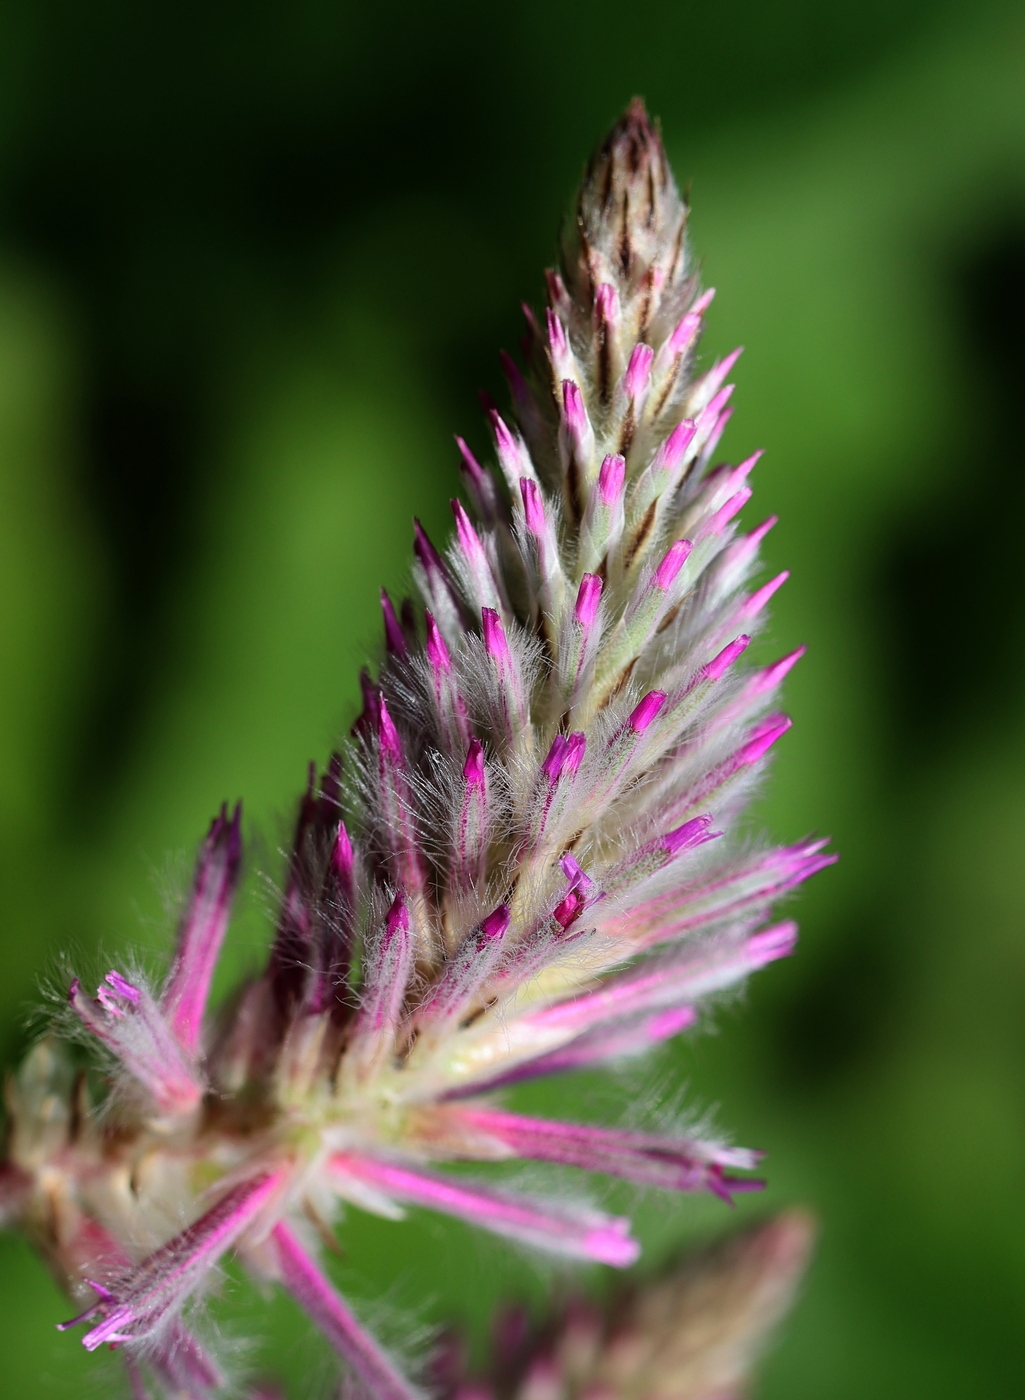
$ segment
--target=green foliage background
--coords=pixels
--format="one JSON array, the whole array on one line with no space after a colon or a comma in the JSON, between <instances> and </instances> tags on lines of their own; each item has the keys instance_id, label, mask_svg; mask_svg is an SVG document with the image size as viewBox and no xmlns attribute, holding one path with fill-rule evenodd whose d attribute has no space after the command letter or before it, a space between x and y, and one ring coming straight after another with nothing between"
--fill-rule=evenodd
<instances>
[{"instance_id":1,"label":"green foliage background","mask_svg":"<svg viewBox=\"0 0 1025 1400\"><path fill-rule=\"evenodd\" d=\"M679 1080L742 1141L769 1149L767 1206L809 1202L824 1222L820 1253L801 1306L763 1374L764 1398L1020 1396L1025 1380L1020 1321L1025 1287L1025 860L1021 406L1025 345L1025 22L1019 5L879 0L616 4L335 3L152 4L4 0L0 13L0 1013L6 1059L20 1054L37 977L58 950L167 946L162 892L181 885L195 844L220 800L240 796L271 869L309 758L320 758L354 713L358 664L377 645L377 586L402 587L413 511L443 535L454 474L452 430L485 447L473 390L501 388L494 351L516 343L518 299L540 300L540 273L585 154L635 91L660 115L678 177L693 180L693 233L716 298L706 352L744 344L730 458L764 445L756 509L780 512L768 562L792 568L767 646L810 645L787 690L794 723L758 817L781 838L828 830L844 857L802 896L799 956L760 975L743 1002L655 1067L658 1086ZM398 1226L351 1217L338 1276L393 1335L451 1317L478 1331L498 1293L542 1299L556 1281L533 1263L426 1215ZM115 1394L112 1372L52 1329L67 1307L20 1241L0 1236L1 1392L18 1397ZM220 1313L229 1332L269 1315L259 1363L304 1398L325 1384L325 1361L298 1316L230 1279ZM726 1222L718 1204L645 1200L636 1207L649 1261ZM561 1111L611 1112L637 1094L637 1081L585 1080L544 1094ZM264 899L253 881L225 974L254 965L266 934Z\"/></svg>"}]
</instances>

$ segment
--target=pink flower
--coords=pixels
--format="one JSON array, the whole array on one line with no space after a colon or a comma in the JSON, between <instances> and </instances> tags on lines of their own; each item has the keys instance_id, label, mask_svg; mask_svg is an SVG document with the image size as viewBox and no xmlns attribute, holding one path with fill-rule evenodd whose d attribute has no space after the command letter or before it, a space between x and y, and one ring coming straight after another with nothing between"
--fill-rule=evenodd
<instances>
[{"instance_id":1,"label":"pink flower","mask_svg":"<svg viewBox=\"0 0 1025 1400\"><path fill-rule=\"evenodd\" d=\"M770 922L772 903L833 858L815 841L774 849L739 840L744 800L789 721L770 710L792 657L760 671L744 670L744 654L774 584L749 590L764 527L744 535L737 522L752 465L708 468L726 419L732 356L695 379L692 357L704 307L686 240L686 216L655 128L634 103L593 161L580 191L578 233L550 281L546 340L532 317L527 374L507 365L515 406L509 422L489 409L500 473L495 477L459 442L470 508L454 503L456 533L443 552L415 525L417 603L382 596L386 650L377 680L363 675L364 708L348 743L303 794L267 968L212 1019L205 1008L241 867L241 812L219 814L203 846L169 972L159 990L110 970L93 996L72 983L72 1019L107 1057L116 1088L102 1115L71 1099L56 1046L36 1050L14 1088L9 1159L0 1178L0 1205L31 1232L57 1182L65 1205L58 1228L39 1242L84 1308L85 1346L119 1345L141 1390L145 1374L168 1393L214 1394L223 1381L182 1317L226 1250L294 1294L370 1392L382 1400L408 1400L414 1390L319 1270L309 1220L328 1230L346 1204L397 1219L408 1203L450 1214L533 1247L623 1268L638 1255L628 1221L584 1205L530 1198L443 1169L445 1162L524 1158L608 1173L660 1189L730 1195L753 1187L757 1154L712 1139L520 1117L493 1101L497 1089L520 1080L643 1052L694 1023L701 1005L794 947L795 925Z\"/></svg>"}]
</instances>

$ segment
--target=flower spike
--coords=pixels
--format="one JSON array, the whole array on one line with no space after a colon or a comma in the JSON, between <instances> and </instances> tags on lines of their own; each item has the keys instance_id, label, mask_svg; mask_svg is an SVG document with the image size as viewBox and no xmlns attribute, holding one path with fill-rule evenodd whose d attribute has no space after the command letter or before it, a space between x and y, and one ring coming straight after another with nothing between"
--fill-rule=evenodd
<instances>
[{"instance_id":1,"label":"flower spike","mask_svg":"<svg viewBox=\"0 0 1025 1400\"><path fill-rule=\"evenodd\" d=\"M242 865L241 812L221 809L202 847L168 973L160 986L110 970L92 997L74 980L64 1021L105 1054L113 1092L95 1110L56 1038L36 1046L10 1088L11 1119L0 1206L32 1235L81 1308L85 1346L117 1345L135 1391L212 1400L227 1383L190 1331L192 1304L229 1250L257 1275L287 1288L324 1333L369 1400L414 1400L417 1392L323 1275L309 1241L327 1238L345 1206L399 1220L408 1206L440 1211L532 1248L623 1269L639 1254L628 1221L563 1196L538 1200L446 1169L449 1164L523 1159L623 1178L657 1190L731 1196L756 1186L756 1154L712 1135L524 1117L500 1103L503 1087L637 1056L696 1025L721 995L795 948L796 926L774 921L774 903L834 859L818 839L766 846L743 829L743 805L790 721L771 707L800 650L765 668L751 667L749 648L786 573L759 580L759 548L772 522L741 530L757 454L735 465L712 465L731 411L733 354L695 375L696 348L707 306L687 239L687 216L656 128L634 102L591 160L541 316L528 315L523 369L504 356L513 412L483 399L494 450L485 464L458 438L464 500L453 501L454 535L439 549L414 521L413 601L381 596L385 637L377 674L362 674L363 711L323 774L311 766L284 862L268 963L210 1016L206 1008Z\"/></svg>"}]
</instances>

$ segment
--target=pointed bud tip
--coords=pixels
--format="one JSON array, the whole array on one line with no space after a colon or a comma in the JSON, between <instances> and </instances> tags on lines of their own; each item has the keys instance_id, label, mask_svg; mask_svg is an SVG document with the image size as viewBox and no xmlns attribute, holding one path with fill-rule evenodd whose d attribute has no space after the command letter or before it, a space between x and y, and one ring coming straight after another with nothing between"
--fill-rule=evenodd
<instances>
[{"instance_id":1,"label":"pointed bud tip","mask_svg":"<svg viewBox=\"0 0 1025 1400\"><path fill-rule=\"evenodd\" d=\"M640 341L632 351L624 378L624 388L628 399L636 399L647 386L654 357L654 349Z\"/></svg>"},{"instance_id":2,"label":"pointed bud tip","mask_svg":"<svg viewBox=\"0 0 1025 1400\"><path fill-rule=\"evenodd\" d=\"M666 703L667 697L665 692L654 690L643 697L631 713L628 722L629 727L637 734L645 732L655 720Z\"/></svg>"},{"instance_id":3,"label":"pointed bud tip","mask_svg":"<svg viewBox=\"0 0 1025 1400\"><path fill-rule=\"evenodd\" d=\"M501 904L481 922L481 931L485 939L492 941L501 938L509 927L511 916L511 911L507 905Z\"/></svg>"},{"instance_id":4,"label":"pointed bud tip","mask_svg":"<svg viewBox=\"0 0 1025 1400\"><path fill-rule=\"evenodd\" d=\"M546 531L546 519L542 495L536 482L526 477L521 477L519 483L524 510L525 521L528 529L536 537L542 537Z\"/></svg>"},{"instance_id":5,"label":"pointed bud tip","mask_svg":"<svg viewBox=\"0 0 1025 1400\"><path fill-rule=\"evenodd\" d=\"M579 731L570 734L568 738L565 765L566 771L574 775L580 768L586 749L586 734Z\"/></svg>"},{"instance_id":6,"label":"pointed bud tip","mask_svg":"<svg viewBox=\"0 0 1025 1400\"><path fill-rule=\"evenodd\" d=\"M403 756L402 742L397 729L391 716L390 711L384 696L380 694L378 702L377 723L377 732L380 748L394 760L400 760Z\"/></svg>"},{"instance_id":7,"label":"pointed bud tip","mask_svg":"<svg viewBox=\"0 0 1025 1400\"><path fill-rule=\"evenodd\" d=\"M555 921L564 931L572 925L582 911L586 902L583 890L573 886L551 913Z\"/></svg>"},{"instance_id":8,"label":"pointed bud tip","mask_svg":"<svg viewBox=\"0 0 1025 1400\"><path fill-rule=\"evenodd\" d=\"M749 683L748 693L753 696L764 694L778 686L806 653L807 647L803 645L755 674Z\"/></svg>"},{"instance_id":9,"label":"pointed bud tip","mask_svg":"<svg viewBox=\"0 0 1025 1400\"><path fill-rule=\"evenodd\" d=\"M418 518L414 517L414 553L424 570L430 575L445 575L445 567L440 555Z\"/></svg>"},{"instance_id":10,"label":"pointed bud tip","mask_svg":"<svg viewBox=\"0 0 1025 1400\"><path fill-rule=\"evenodd\" d=\"M562 872L569 883L571 889L582 889L585 893L593 888L593 882L587 875L571 852L566 852L559 858L559 865Z\"/></svg>"},{"instance_id":11,"label":"pointed bud tip","mask_svg":"<svg viewBox=\"0 0 1025 1400\"><path fill-rule=\"evenodd\" d=\"M456 434L455 439L460 455L460 469L467 480L471 489L479 489L486 482L487 474L464 439Z\"/></svg>"},{"instance_id":12,"label":"pointed bud tip","mask_svg":"<svg viewBox=\"0 0 1025 1400\"><path fill-rule=\"evenodd\" d=\"M575 619L582 628L587 629L593 626L599 608L602 591L602 580L596 575L585 573L580 581L574 612Z\"/></svg>"},{"instance_id":13,"label":"pointed bud tip","mask_svg":"<svg viewBox=\"0 0 1025 1400\"><path fill-rule=\"evenodd\" d=\"M482 610L482 628L485 647L489 655L496 661L504 662L510 657L509 648L501 618L496 610L485 607Z\"/></svg>"},{"instance_id":14,"label":"pointed bud tip","mask_svg":"<svg viewBox=\"0 0 1025 1400\"><path fill-rule=\"evenodd\" d=\"M750 487L744 486L728 498L725 503L703 521L696 532L695 538L702 541L721 534L753 495Z\"/></svg>"},{"instance_id":15,"label":"pointed bud tip","mask_svg":"<svg viewBox=\"0 0 1025 1400\"><path fill-rule=\"evenodd\" d=\"M787 582L790 576L789 570L784 570L759 588L744 601L738 612L738 616L745 619L757 616L780 588Z\"/></svg>"},{"instance_id":16,"label":"pointed bud tip","mask_svg":"<svg viewBox=\"0 0 1025 1400\"><path fill-rule=\"evenodd\" d=\"M798 935L798 925L793 921L785 921L752 935L747 941L747 955L754 968L761 967L777 959L791 955L796 947Z\"/></svg>"},{"instance_id":17,"label":"pointed bud tip","mask_svg":"<svg viewBox=\"0 0 1025 1400\"><path fill-rule=\"evenodd\" d=\"M675 471L694 437L697 429L696 420L685 418L678 423L664 443L656 458L656 463L661 470Z\"/></svg>"},{"instance_id":18,"label":"pointed bud tip","mask_svg":"<svg viewBox=\"0 0 1025 1400\"><path fill-rule=\"evenodd\" d=\"M547 268L544 274L549 295L552 302L556 304L567 299L567 291L561 274L557 269Z\"/></svg>"},{"instance_id":19,"label":"pointed bud tip","mask_svg":"<svg viewBox=\"0 0 1025 1400\"><path fill-rule=\"evenodd\" d=\"M691 542L685 539L676 541L669 549L658 566L653 577L654 585L663 592L667 591L675 581L691 552L692 546Z\"/></svg>"},{"instance_id":20,"label":"pointed bud tip","mask_svg":"<svg viewBox=\"0 0 1025 1400\"><path fill-rule=\"evenodd\" d=\"M332 860L336 871L346 879L351 875L354 863L354 853L350 837L344 821L339 821L338 828L332 854Z\"/></svg>"},{"instance_id":21,"label":"pointed bud tip","mask_svg":"<svg viewBox=\"0 0 1025 1400\"><path fill-rule=\"evenodd\" d=\"M568 343L564 327L560 318L552 308L546 308L546 324L550 353L554 359L560 359L568 353Z\"/></svg>"},{"instance_id":22,"label":"pointed bud tip","mask_svg":"<svg viewBox=\"0 0 1025 1400\"><path fill-rule=\"evenodd\" d=\"M588 425L588 420L583 398L579 388L573 380L565 379L562 384L563 394L563 405L564 415L567 425L573 433L579 436L585 432Z\"/></svg>"},{"instance_id":23,"label":"pointed bud tip","mask_svg":"<svg viewBox=\"0 0 1025 1400\"><path fill-rule=\"evenodd\" d=\"M701 315L692 309L683 316L677 324L670 337L668 344L668 355L674 358L688 349L695 340L701 327Z\"/></svg>"},{"instance_id":24,"label":"pointed bud tip","mask_svg":"<svg viewBox=\"0 0 1025 1400\"><path fill-rule=\"evenodd\" d=\"M618 292L612 284L604 283L598 286L595 293L595 313L599 323L612 327L618 323L620 314L620 302Z\"/></svg>"},{"instance_id":25,"label":"pointed bud tip","mask_svg":"<svg viewBox=\"0 0 1025 1400\"><path fill-rule=\"evenodd\" d=\"M575 732L567 736L557 734L541 767L541 771L550 784L555 784L564 773L568 776L573 776L578 772L586 749L586 735L582 732Z\"/></svg>"},{"instance_id":26,"label":"pointed bud tip","mask_svg":"<svg viewBox=\"0 0 1025 1400\"><path fill-rule=\"evenodd\" d=\"M643 98L635 97L609 133L589 165L585 183L596 189L609 191L609 197L614 197L616 183L633 183L645 188L652 175L660 186L668 178L668 167L658 126L650 117ZM612 168L610 177L608 171L610 164Z\"/></svg>"},{"instance_id":27,"label":"pointed bud tip","mask_svg":"<svg viewBox=\"0 0 1025 1400\"><path fill-rule=\"evenodd\" d=\"M386 651L395 658L405 657L408 651L408 645L402 628L389 595L386 589L380 588L380 598L384 619Z\"/></svg>"},{"instance_id":28,"label":"pointed bud tip","mask_svg":"<svg viewBox=\"0 0 1025 1400\"><path fill-rule=\"evenodd\" d=\"M590 1232L585 1241L585 1249L588 1255L596 1261L618 1268L627 1268L636 1262L640 1255L641 1249L640 1244L629 1235L629 1222L616 1220L612 1226Z\"/></svg>"},{"instance_id":29,"label":"pointed bud tip","mask_svg":"<svg viewBox=\"0 0 1025 1400\"><path fill-rule=\"evenodd\" d=\"M131 983L115 970L111 970L106 975L105 980L117 995L134 1004L138 1004L142 997L141 990Z\"/></svg>"},{"instance_id":30,"label":"pointed bud tip","mask_svg":"<svg viewBox=\"0 0 1025 1400\"><path fill-rule=\"evenodd\" d=\"M701 815L688 821L679 827L665 834L662 838L662 843L668 854L672 856L692 848L716 837L721 834L707 832L713 818L709 815Z\"/></svg>"},{"instance_id":31,"label":"pointed bud tip","mask_svg":"<svg viewBox=\"0 0 1025 1400\"><path fill-rule=\"evenodd\" d=\"M624 457L618 454L607 454L600 469L598 483L602 503L606 506L611 506L621 495L624 487L626 466Z\"/></svg>"},{"instance_id":32,"label":"pointed bud tip","mask_svg":"<svg viewBox=\"0 0 1025 1400\"><path fill-rule=\"evenodd\" d=\"M488 416L495 439L497 449L500 454L514 454L518 451L514 434L499 412L497 407L492 406L488 411Z\"/></svg>"},{"instance_id":33,"label":"pointed bud tip","mask_svg":"<svg viewBox=\"0 0 1025 1400\"><path fill-rule=\"evenodd\" d=\"M470 741L468 752L463 767L463 777L469 786L474 787L483 785L485 778L485 767L483 747L478 739L474 737Z\"/></svg>"},{"instance_id":34,"label":"pointed bud tip","mask_svg":"<svg viewBox=\"0 0 1025 1400\"><path fill-rule=\"evenodd\" d=\"M432 613L428 608L425 612L426 633L425 654L429 664L436 675L446 674L451 671L451 658L448 647Z\"/></svg>"},{"instance_id":35,"label":"pointed bud tip","mask_svg":"<svg viewBox=\"0 0 1025 1400\"><path fill-rule=\"evenodd\" d=\"M652 1041L662 1041L693 1025L697 1018L697 1010L692 1006L672 1008L656 1013L645 1023L646 1037Z\"/></svg>"},{"instance_id":36,"label":"pointed bud tip","mask_svg":"<svg viewBox=\"0 0 1025 1400\"><path fill-rule=\"evenodd\" d=\"M720 679L751 642L751 637L743 633L727 645L708 663L703 668L703 673L705 678L710 681L716 681Z\"/></svg>"},{"instance_id":37,"label":"pointed bud tip","mask_svg":"<svg viewBox=\"0 0 1025 1400\"><path fill-rule=\"evenodd\" d=\"M385 937L390 939L397 934L403 934L409 931L410 924L409 913L402 891L397 891L386 917Z\"/></svg>"}]
</instances>

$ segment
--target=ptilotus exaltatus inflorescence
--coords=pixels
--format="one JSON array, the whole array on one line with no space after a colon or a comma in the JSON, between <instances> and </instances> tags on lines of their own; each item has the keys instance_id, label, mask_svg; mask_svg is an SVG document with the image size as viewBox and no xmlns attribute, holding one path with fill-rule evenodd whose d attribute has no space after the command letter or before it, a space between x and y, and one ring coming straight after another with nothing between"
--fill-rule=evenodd
<instances>
[{"instance_id":1,"label":"ptilotus exaltatus inflorescence","mask_svg":"<svg viewBox=\"0 0 1025 1400\"><path fill-rule=\"evenodd\" d=\"M68 1017L106 1057L110 1092L95 1108L57 1033L36 1048L11 1086L1 1210L38 1243L81 1311L85 1347L119 1346L137 1390L207 1397L224 1383L188 1308L227 1251L292 1293L374 1397L399 1400L414 1388L358 1321L317 1264L317 1234L334 1229L344 1204L398 1219L409 1204L445 1212L540 1249L621 1267L638 1256L629 1221L582 1204L517 1194L487 1179L445 1173L444 1163L519 1158L591 1169L664 1190L730 1193L752 1186L757 1154L710 1138L536 1119L503 1107L500 1091L522 1080L639 1054L692 1025L703 1003L794 948L794 924L769 922L773 901L832 859L817 839L782 848L755 844L737 829L750 790L788 721L772 705L797 652L756 670L742 656L784 574L752 587L767 522L744 534L737 525L755 460L711 466L727 418L733 355L696 374L695 349L711 293L700 291L687 244L687 217L657 132L635 102L587 168L542 323L528 309L524 371L505 357L513 413L487 408L498 471L483 467L460 439L464 502L454 500L455 534L442 552L416 524L414 576L419 602L383 600L386 655L349 740L303 795L267 967L210 1017L205 1006L241 869L241 815L220 813L203 846L168 974L159 987L111 970L94 994L74 980Z\"/></svg>"}]
</instances>

